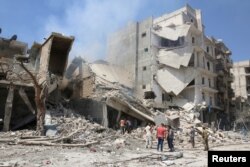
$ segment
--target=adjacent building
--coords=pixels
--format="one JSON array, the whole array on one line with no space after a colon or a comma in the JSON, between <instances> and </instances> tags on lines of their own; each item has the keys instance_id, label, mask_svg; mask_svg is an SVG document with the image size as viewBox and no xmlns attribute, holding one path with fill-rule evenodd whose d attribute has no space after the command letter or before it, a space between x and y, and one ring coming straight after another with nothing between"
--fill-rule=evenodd
<instances>
[{"instance_id":1,"label":"adjacent building","mask_svg":"<svg viewBox=\"0 0 250 167\"><path fill-rule=\"evenodd\" d=\"M188 4L184 7L171 13L163 15L157 18L149 18L140 22L133 23L111 35L108 41L108 46L107 61L112 64L126 68L133 78L134 84L134 95L140 99L148 101L149 106L161 110L165 109L172 106L179 106L188 110L193 109L196 105L205 104L208 108L205 110L201 111L200 119L204 122L209 122L216 121L218 113L225 111L225 107L220 106L217 102L218 97L217 80L218 75L216 67L219 53L226 54L225 60L231 63L230 54L231 53L222 41L207 37L205 34L205 27L202 21L202 15L200 10L191 8ZM220 95L221 101L227 100L227 95Z\"/></svg>"},{"instance_id":2,"label":"adjacent building","mask_svg":"<svg viewBox=\"0 0 250 167\"><path fill-rule=\"evenodd\" d=\"M233 100L234 108L233 106L234 112L235 122L237 126L236 127L240 128L245 127L249 129L250 127L250 60L246 60L246 61L235 62L231 71L234 75L235 79L233 83L232 84L233 91L235 96L234 96Z\"/></svg>"},{"instance_id":3,"label":"adjacent building","mask_svg":"<svg viewBox=\"0 0 250 167\"><path fill-rule=\"evenodd\" d=\"M233 65L232 72L234 75L235 79L233 83L232 82L232 87L234 91L236 99L238 97L240 97L242 102L245 102L250 103L250 60L246 60L246 61L235 62Z\"/></svg>"}]
</instances>

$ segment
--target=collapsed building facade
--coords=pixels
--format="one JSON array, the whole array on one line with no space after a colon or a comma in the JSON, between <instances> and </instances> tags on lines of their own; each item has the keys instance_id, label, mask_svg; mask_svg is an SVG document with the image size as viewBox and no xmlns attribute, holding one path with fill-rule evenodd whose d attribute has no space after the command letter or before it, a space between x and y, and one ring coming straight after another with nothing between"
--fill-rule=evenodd
<instances>
[{"instance_id":1,"label":"collapsed building facade","mask_svg":"<svg viewBox=\"0 0 250 167\"><path fill-rule=\"evenodd\" d=\"M17 129L35 120L36 120L37 107L35 101L34 79L36 80L38 85L42 88L42 96L47 96L57 89L61 81L62 81L67 64L69 51L74 40L74 37L67 37L57 33L52 33L43 44L40 44L35 42L32 47L28 51L28 45L25 43L11 39L0 38L0 62L1 70L0 74L1 94L1 107L0 118L4 121L2 126L4 131L13 130ZM20 58L24 66L31 73L27 73L21 65L19 61Z\"/></svg>"},{"instance_id":2,"label":"collapsed building facade","mask_svg":"<svg viewBox=\"0 0 250 167\"><path fill-rule=\"evenodd\" d=\"M85 116L85 117L101 124L106 127L114 128L115 129L119 127L119 122L121 118L131 120L134 127L145 124L147 122L153 122L153 113L143 106L142 102L134 97L133 97L132 93L133 87L133 81L128 71L120 67L108 64L107 62L101 60L96 62L90 63L85 62L82 58L78 57L71 62L66 72L65 81L66 88L64 88L64 93L71 99L69 104L72 109L78 113Z\"/></svg>"},{"instance_id":3,"label":"collapsed building facade","mask_svg":"<svg viewBox=\"0 0 250 167\"><path fill-rule=\"evenodd\" d=\"M216 67L219 58L217 57L225 48L226 59L231 61L229 52L231 53L227 47L220 48L220 45L225 46L222 41L219 42L213 38L206 37L205 32L205 26L203 25L201 11L186 5L186 6L169 14L156 18L149 18L141 22L133 23L119 31L111 35L108 41L108 46L107 61L111 64L126 68L132 77L134 84L133 94L138 98L147 102L148 106L161 110L165 109L172 106L178 106L190 110L201 104L206 105L206 109L200 110L200 118L202 122L218 122L218 113L227 111L229 103L226 103L227 107L223 107L218 104L217 74ZM229 97L220 95L221 101L224 101Z\"/></svg>"}]
</instances>

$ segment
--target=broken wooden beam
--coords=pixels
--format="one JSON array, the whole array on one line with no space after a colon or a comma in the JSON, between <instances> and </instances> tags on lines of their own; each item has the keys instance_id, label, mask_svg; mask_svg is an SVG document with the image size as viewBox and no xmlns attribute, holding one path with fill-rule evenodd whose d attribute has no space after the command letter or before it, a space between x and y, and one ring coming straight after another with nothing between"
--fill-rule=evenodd
<instances>
[{"instance_id":1,"label":"broken wooden beam","mask_svg":"<svg viewBox=\"0 0 250 167\"><path fill-rule=\"evenodd\" d=\"M26 93L23 88L20 88L19 90L19 94L21 98L22 98L24 102L32 113L35 114L35 112L34 108L33 108L31 103Z\"/></svg>"},{"instance_id":2,"label":"broken wooden beam","mask_svg":"<svg viewBox=\"0 0 250 167\"><path fill-rule=\"evenodd\" d=\"M86 147L91 145L100 143L100 141L94 141L83 144L65 144L57 143L53 143L46 141L18 141L17 144L28 145L35 145L50 146L69 147Z\"/></svg>"},{"instance_id":3,"label":"broken wooden beam","mask_svg":"<svg viewBox=\"0 0 250 167\"><path fill-rule=\"evenodd\" d=\"M12 110L14 95L14 86L11 84L9 88L8 95L6 100L5 109L4 122L3 131L9 131L10 129L10 125Z\"/></svg>"}]
</instances>

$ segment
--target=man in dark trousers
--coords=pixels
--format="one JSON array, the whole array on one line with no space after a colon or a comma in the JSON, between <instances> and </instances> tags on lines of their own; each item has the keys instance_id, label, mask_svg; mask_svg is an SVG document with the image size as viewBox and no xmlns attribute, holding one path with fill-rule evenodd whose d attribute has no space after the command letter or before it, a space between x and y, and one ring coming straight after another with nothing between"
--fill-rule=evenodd
<instances>
[{"instance_id":1,"label":"man in dark trousers","mask_svg":"<svg viewBox=\"0 0 250 167\"><path fill-rule=\"evenodd\" d=\"M174 132L170 125L168 127L168 135L167 139L169 148L170 148L170 152L173 152L174 150L173 142L174 138Z\"/></svg>"},{"instance_id":2,"label":"man in dark trousers","mask_svg":"<svg viewBox=\"0 0 250 167\"><path fill-rule=\"evenodd\" d=\"M208 151L209 150L208 141L208 132L205 127L203 127L202 136L204 144L204 151Z\"/></svg>"},{"instance_id":3,"label":"man in dark trousers","mask_svg":"<svg viewBox=\"0 0 250 167\"><path fill-rule=\"evenodd\" d=\"M157 150L159 151L163 151L163 146L164 138L168 137L167 136L167 131L164 124L162 122L161 124L157 129L156 138L158 139Z\"/></svg>"},{"instance_id":4,"label":"man in dark trousers","mask_svg":"<svg viewBox=\"0 0 250 167\"><path fill-rule=\"evenodd\" d=\"M195 131L194 126L192 126L190 132L190 141L192 145L193 149L195 145L195 138L194 140L195 136Z\"/></svg>"}]
</instances>

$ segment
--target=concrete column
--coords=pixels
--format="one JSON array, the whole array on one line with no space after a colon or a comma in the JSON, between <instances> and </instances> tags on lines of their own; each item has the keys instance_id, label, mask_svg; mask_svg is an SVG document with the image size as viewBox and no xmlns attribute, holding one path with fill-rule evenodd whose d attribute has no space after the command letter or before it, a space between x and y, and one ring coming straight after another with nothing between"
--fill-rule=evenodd
<instances>
[{"instance_id":1,"label":"concrete column","mask_svg":"<svg viewBox=\"0 0 250 167\"><path fill-rule=\"evenodd\" d=\"M102 104L103 110L103 119L102 124L104 127L108 127L109 125L108 118L107 107L106 103L104 103Z\"/></svg>"},{"instance_id":2,"label":"concrete column","mask_svg":"<svg viewBox=\"0 0 250 167\"><path fill-rule=\"evenodd\" d=\"M194 90L195 88L194 92L194 96L195 94L194 99L194 103L197 104L200 102L200 98L201 94L200 96L199 86L196 85L198 79L196 77L195 81L195 85Z\"/></svg>"},{"instance_id":3,"label":"concrete column","mask_svg":"<svg viewBox=\"0 0 250 167\"><path fill-rule=\"evenodd\" d=\"M193 50L194 58L194 67L198 67L198 53L194 51Z\"/></svg>"},{"instance_id":4,"label":"concrete column","mask_svg":"<svg viewBox=\"0 0 250 167\"><path fill-rule=\"evenodd\" d=\"M121 116L121 111L119 109L116 121L119 123Z\"/></svg>"},{"instance_id":5,"label":"concrete column","mask_svg":"<svg viewBox=\"0 0 250 167\"><path fill-rule=\"evenodd\" d=\"M10 125L12 110L14 95L14 88L12 84L9 89L9 90L5 106L5 110L4 121L3 131L9 131L10 129L9 125Z\"/></svg>"}]
</instances>

